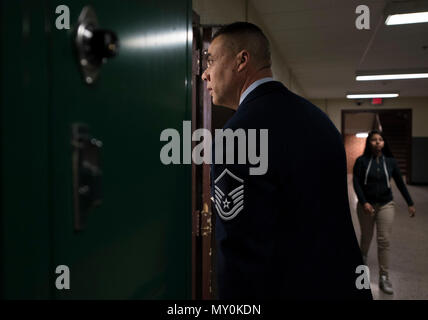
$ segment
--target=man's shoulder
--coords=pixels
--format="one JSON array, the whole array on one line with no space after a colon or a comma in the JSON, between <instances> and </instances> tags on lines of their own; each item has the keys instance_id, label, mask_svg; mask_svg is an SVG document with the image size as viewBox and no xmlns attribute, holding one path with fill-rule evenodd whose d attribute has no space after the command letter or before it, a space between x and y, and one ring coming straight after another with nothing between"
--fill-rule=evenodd
<instances>
[{"instance_id":1,"label":"man's shoulder","mask_svg":"<svg viewBox=\"0 0 428 320\"><path fill-rule=\"evenodd\" d=\"M290 92L282 83L278 81L273 80L261 84L251 91L248 95L243 101L241 105L252 104L259 104L261 100L267 99L271 99L280 95L284 97Z\"/></svg>"},{"instance_id":2,"label":"man's shoulder","mask_svg":"<svg viewBox=\"0 0 428 320\"><path fill-rule=\"evenodd\" d=\"M235 114L227 123L225 127L237 128L244 127L242 128L249 127L256 128L266 126L268 123L270 128L274 121L274 116L281 112L281 108L277 107L284 105L284 100L278 97L278 93L288 91L283 84L277 81L270 81L262 84L257 87L248 94L239 106Z\"/></svg>"},{"instance_id":3,"label":"man's shoulder","mask_svg":"<svg viewBox=\"0 0 428 320\"><path fill-rule=\"evenodd\" d=\"M274 111L277 114L285 111L288 115L300 115L304 116L310 114L311 117L322 118L328 119L326 114L321 109L305 98L291 91L279 81L270 81L259 86L250 93L242 103L244 109L248 106L252 107L251 109L255 112L259 111L264 112ZM292 122L292 117L288 117ZM258 110L257 106L262 107Z\"/></svg>"}]
</instances>

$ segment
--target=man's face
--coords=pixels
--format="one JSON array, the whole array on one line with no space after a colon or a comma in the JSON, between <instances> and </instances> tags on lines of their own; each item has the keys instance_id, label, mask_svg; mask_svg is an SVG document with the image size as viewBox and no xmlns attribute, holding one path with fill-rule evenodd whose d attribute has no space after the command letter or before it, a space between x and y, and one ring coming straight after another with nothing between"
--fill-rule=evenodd
<instances>
[{"instance_id":1,"label":"man's face","mask_svg":"<svg viewBox=\"0 0 428 320\"><path fill-rule=\"evenodd\" d=\"M223 36L219 36L213 40L208 49L207 58L208 66L202 76L202 80L207 81L207 87L213 98L213 103L217 105L236 107L239 102L239 93L240 95L239 86L236 59L236 55L232 52L231 48L224 44L227 39Z\"/></svg>"}]
</instances>

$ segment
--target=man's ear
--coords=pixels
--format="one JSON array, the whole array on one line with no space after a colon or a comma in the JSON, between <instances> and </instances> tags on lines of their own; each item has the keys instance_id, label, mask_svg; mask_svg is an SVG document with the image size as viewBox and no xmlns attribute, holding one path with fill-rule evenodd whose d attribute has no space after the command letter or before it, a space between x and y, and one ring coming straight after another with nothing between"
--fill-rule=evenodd
<instances>
[{"instance_id":1,"label":"man's ear","mask_svg":"<svg viewBox=\"0 0 428 320\"><path fill-rule=\"evenodd\" d=\"M239 72L247 68L250 58L249 52L245 50L242 50L242 51L238 53L238 66L237 71Z\"/></svg>"}]
</instances>

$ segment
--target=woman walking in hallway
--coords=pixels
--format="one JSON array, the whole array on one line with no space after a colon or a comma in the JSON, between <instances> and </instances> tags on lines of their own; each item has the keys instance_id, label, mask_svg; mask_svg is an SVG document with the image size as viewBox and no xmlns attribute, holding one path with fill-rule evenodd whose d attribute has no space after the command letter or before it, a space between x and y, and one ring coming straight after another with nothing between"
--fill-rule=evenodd
<instances>
[{"instance_id":1,"label":"woman walking in hallway","mask_svg":"<svg viewBox=\"0 0 428 320\"><path fill-rule=\"evenodd\" d=\"M382 132L373 129L368 135L364 152L356 161L353 170L353 185L358 198L357 211L361 229L361 238L360 245L364 263L366 263L367 255L373 235L374 226L376 223L378 252L379 274L379 286L381 290L388 294L393 294L392 285L390 281L388 272L389 264L390 238L395 211L395 206L390 184L390 178L392 177L401 193L408 205L409 216L414 217L416 212L414 204L404 183L397 162L391 152Z\"/></svg>"}]
</instances>

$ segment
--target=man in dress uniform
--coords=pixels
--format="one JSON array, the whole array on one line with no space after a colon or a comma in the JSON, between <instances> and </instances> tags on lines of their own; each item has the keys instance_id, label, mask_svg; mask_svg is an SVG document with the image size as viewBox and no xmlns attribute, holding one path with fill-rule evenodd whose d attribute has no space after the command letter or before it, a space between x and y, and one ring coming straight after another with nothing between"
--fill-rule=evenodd
<instances>
[{"instance_id":1,"label":"man in dress uniform","mask_svg":"<svg viewBox=\"0 0 428 320\"><path fill-rule=\"evenodd\" d=\"M326 115L310 102L288 90L283 84L272 79L269 43L262 31L252 23L236 22L220 29L214 36L207 53L207 68L202 76L212 96L214 104L234 108L236 112L223 129L243 130L248 134L251 129L268 130L268 140L257 139L256 148L252 148L249 140L247 153L256 152L267 159L266 169L254 170L254 164L240 161L216 161L215 154L221 148L221 142L216 139L212 158L214 163L211 172L213 205L217 214L216 225L217 263L219 299L372 299L370 289L358 289L356 283L359 274L355 270L363 263L351 218L348 200L346 160L341 135ZM239 146L235 138L235 157ZM224 156L231 148L222 150ZM266 154L262 155L262 150L268 150Z\"/></svg>"}]
</instances>

